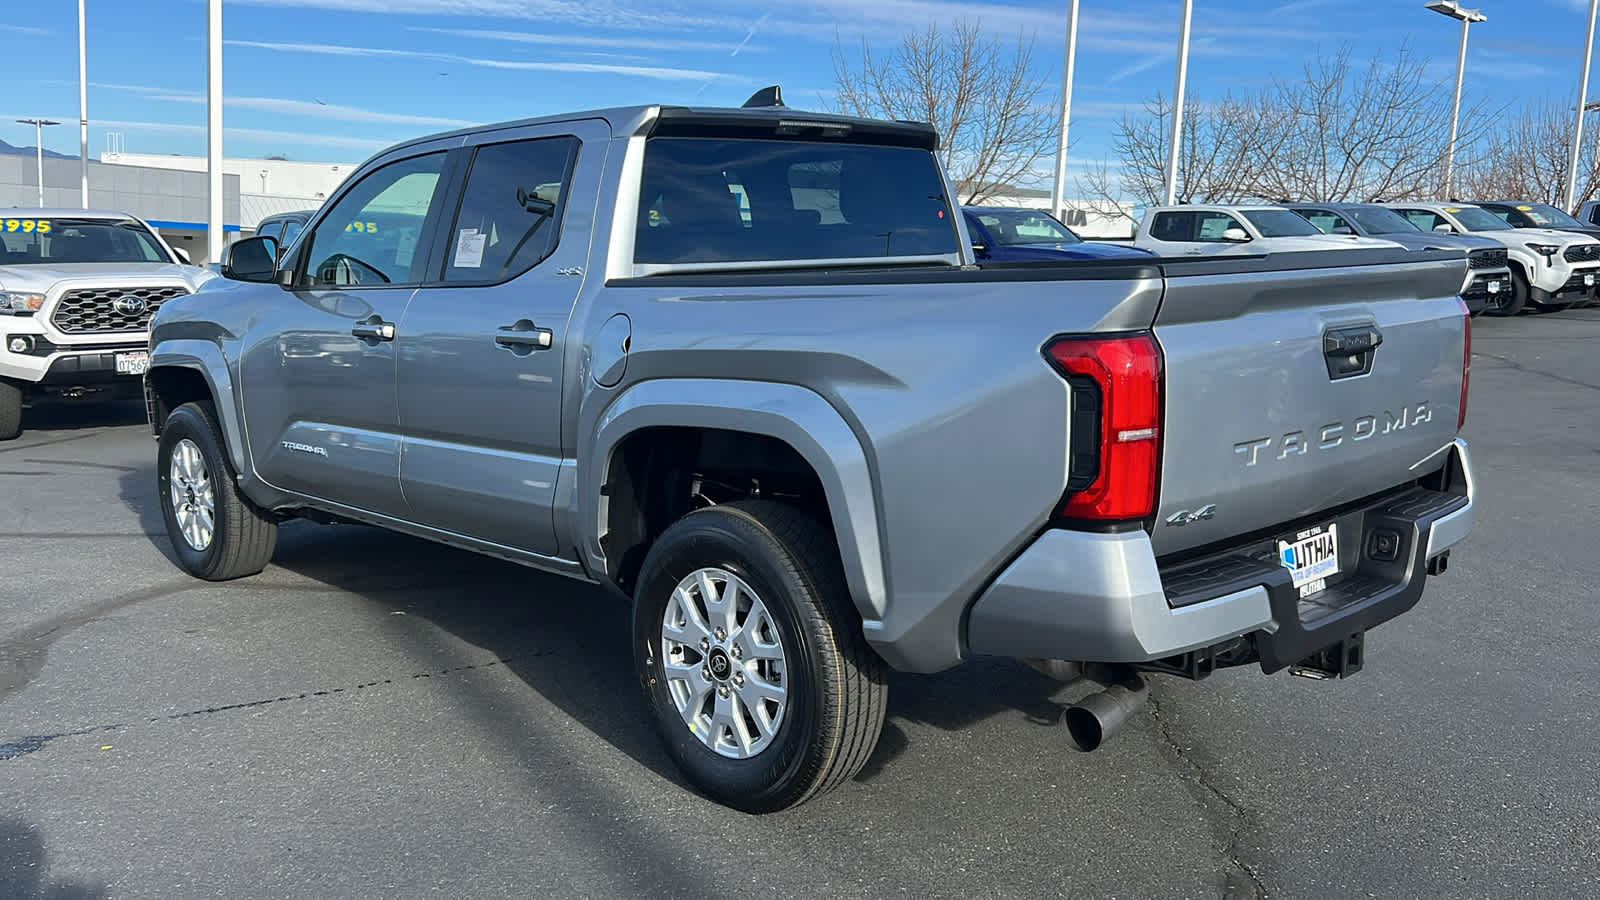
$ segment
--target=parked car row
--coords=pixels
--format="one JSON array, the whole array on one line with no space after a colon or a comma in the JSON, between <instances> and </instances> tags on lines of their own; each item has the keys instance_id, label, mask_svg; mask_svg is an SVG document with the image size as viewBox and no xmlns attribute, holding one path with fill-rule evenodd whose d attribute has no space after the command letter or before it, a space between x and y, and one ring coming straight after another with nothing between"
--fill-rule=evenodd
<instances>
[{"instance_id":1,"label":"parked car row","mask_svg":"<svg viewBox=\"0 0 1600 900\"><path fill-rule=\"evenodd\" d=\"M1514 315L1526 309L1549 312L1594 304L1600 297L1600 224L1587 224L1547 204L1516 201L1470 203L1419 201L1375 203L1287 202L1272 204L1193 204L1148 207L1133 239L1105 241L1103 247L1129 247L1164 257L1227 257L1337 249L1462 250L1470 263L1460 294L1473 314Z\"/></svg>"}]
</instances>

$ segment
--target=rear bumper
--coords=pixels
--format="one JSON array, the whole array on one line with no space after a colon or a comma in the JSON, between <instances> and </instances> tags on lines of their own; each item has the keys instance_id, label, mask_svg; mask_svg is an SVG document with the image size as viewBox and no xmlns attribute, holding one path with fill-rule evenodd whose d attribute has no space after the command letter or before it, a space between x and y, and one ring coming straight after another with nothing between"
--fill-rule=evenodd
<instances>
[{"instance_id":1,"label":"rear bumper","mask_svg":"<svg viewBox=\"0 0 1600 900\"><path fill-rule=\"evenodd\" d=\"M1447 464L1432 480L1344 510L1283 526L1281 533L1333 520L1340 528L1340 574L1321 592L1302 598L1277 560L1275 539L1267 535L1200 558L1167 565L1156 560L1146 533L1092 534L1063 530L1047 530L985 590L971 608L967 630L968 650L976 654L1113 663L1154 663L1230 643L1268 672L1288 666L1410 610L1419 601L1430 566L1469 532L1473 519L1473 485L1466 443L1458 439L1449 449ZM1393 551L1373 545L1381 533Z\"/></svg>"}]
</instances>

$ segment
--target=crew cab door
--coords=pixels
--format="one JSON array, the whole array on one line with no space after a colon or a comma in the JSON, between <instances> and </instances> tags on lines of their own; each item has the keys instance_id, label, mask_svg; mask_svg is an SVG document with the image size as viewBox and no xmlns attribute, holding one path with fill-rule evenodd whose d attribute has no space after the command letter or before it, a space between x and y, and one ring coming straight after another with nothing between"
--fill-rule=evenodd
<instances>
[{"instance_id":1,"label":"crew cab door","mask_svg":"<svg viewBox=\"0 0 1600 900\"><path fill-rule=\"evenodd\" d=\"M596 191L611 131L605 121L589 121L501 130L474 136L462 152L464 185L441 234L439 259L408 308L398 336L400 425L404 436L400 480L415 521L437 529L541 555L558 556L553 512L561 463L562 372L570 315L583 282L595 212Z\"/></svg>"},{"instance_id":2,"label":"crew cab door","mask_svg":"<svg viewBox=\"0 0 1600 900\"><path fill-rule=\"evenodd\" d=\"M399 487L399 446L394 339L406 307L421 278L433 228L440 215L448 147L428 145L403 151L364 174L338 194L284 265L292 269L291 285L276 303L264 304L242 346L241 396L256 473L274 487L360 510L402 517L408 512Z\"/></svg>"}]
</instances>

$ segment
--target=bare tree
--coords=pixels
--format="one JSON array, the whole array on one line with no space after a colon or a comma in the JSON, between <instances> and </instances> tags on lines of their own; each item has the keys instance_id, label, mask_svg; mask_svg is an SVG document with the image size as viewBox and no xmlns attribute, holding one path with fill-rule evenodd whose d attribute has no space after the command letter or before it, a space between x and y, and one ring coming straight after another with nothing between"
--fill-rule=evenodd
<instances>
[{"instance_id":1,"label":"bare tree","mask_svg":"<svg viewBox=\"0 0 1600 900\"><path fill-rule=\"evenodd\" d=\"M1040 100L1043 83L1030 73L1034 40L1019 35L1014 48L1007 49L995 38L985 38L978 23L959 22L946 32L930 25L925 31L907 33L887 56L875 54L863 38L858 67L852 67L841 43L833 53L838 110L855 115L919 121L932 125L940 135L940 158L956 183L964 203L978 203L1015 185L1052 148L1059 107Z\"/></svg>"},{"instance_id":2,"label":"bare tree","mask_svg":"<svg viewBox=\"0 0 1600 900\"><path fill-rule=\"evenodd\" d=\"M1340 201L1419 198L1439 191L1451 103L1450 85L1426 78L1426 63L1403 45L1396 60L1375 56L1362 68L1354 65L1347 45L1331 56L1319 53L1295 79L1276 79L1256 94L1208 103L1188 101L1178 175L1178 200L1185 202L1294 199ZM1112 154L1121 161L1123 194L1148 205L1164 199L1170 102L1159 96L1146 103L1145 116L1125 116L1114 132ZM1457 159L1484 135L1491 121L1480 103L1463 110ZM1100 169L1079 183L1098 199L1114 200L1117 186Z\"/></svg>"},{"instance_id":3,"label":"bare tree","mask_svg":"<svg viewBox=\"0 0 1600 900\"><path fill-rule=\"evenodd\" d=\"M1463 199L1519 199L1560 203L1564 201L1566 171L1569 163L1571 135L1575 110L1566 105L1543 100L1528 103L1516 115L1505 117L1483 141L1474 163L1463 172L1462 185ZM1592 117L1586 128L1576 179L1577 189L1574 202L1579 204L1595 198L1600 186L1600 117Z\"/></svg>"}]
</instances>

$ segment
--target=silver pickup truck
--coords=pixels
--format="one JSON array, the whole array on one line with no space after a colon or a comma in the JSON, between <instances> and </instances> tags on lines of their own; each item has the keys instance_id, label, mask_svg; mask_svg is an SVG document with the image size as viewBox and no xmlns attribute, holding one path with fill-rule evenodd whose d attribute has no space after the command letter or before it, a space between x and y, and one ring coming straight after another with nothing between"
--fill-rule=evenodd
<instances>
[{"instance_id":1,"label":"silver pickup truck","mask_svg":"<svg viewBox=\"0 0 1600 900\"><path fill-rule=\"evenodd\" d=\"M1087 677L1105 686L1063 714L1078 746L1091 750L1137 707L1151 672L1198 679L1229 665L1338 678L1362 668L1365 632L1413 607L1472 523L1473 481L1461 429L1470 354L1463 251L1345 250L1209 259L977 264L930 127L796 111L768 93L737 109L654 106L604 110L472 128L397 145L362 165L283 252L265 237L234 243L217 279L155 315L146 383L163 514L181 566L205 580L251 576L270 562L278 523L294 517L373 524L610 587L633 604L631 645L650 718L689 782L721 803L749 811L781 810L841 784L869 759L885 719L887 669L932 673L981 655L1017 658L1064 679Z\"/></svg>"}]
</instances>

